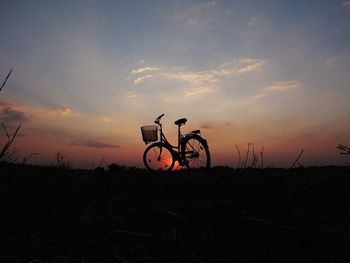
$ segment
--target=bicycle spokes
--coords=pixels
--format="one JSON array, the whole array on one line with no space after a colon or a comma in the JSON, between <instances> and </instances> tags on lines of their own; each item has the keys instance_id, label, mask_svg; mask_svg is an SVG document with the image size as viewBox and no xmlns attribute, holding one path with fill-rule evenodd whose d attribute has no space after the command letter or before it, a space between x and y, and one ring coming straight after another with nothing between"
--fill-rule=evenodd
<instances>
[{"instance_id":1,"label":"bicycle spokes","mask_svg":"<svg viewBox=\"0 0 350 263\"><path fill-rule=\"evenodd\" d=\"M190 168L207 168L210 164L210 159L209 152L206 146L203 145L203 139L195 137L188 140L185 145L184 157L186 166Z\"/></svg>"},{"instance_id":2,"label":"bicycle spokes","mask_svg":"<svg viewBox=\"0 0 350 263\"><path fill-rule=\"evenodd\" d=\"M172 154L168 148L157 145L152 147L146 152L145 156L145 160L147 164L147 167L152 170L159 170L166 171L171 169L173 165L174 160Z\"/></svg>"},{"instance_id":3,"label":"bicycle spokes","mask_svg":"<svg viewBox=\"0 0 350 263\"><path fill-rule=\"evenodd\" d=\"M160 146L159 149L159 155L157 159L159 161L163 160L162 159L162 148L164 147Z\"/></svg>"},{"instance_id":4,"label":"bicycle spokes","mask_svg":"<svg viewBox=\"0 0 350 263\"><path fill-rule=\"evenodd\" d=\"M186 145L186 153L188 153L190 158L198 158L200 154L199 153L204 150L204 149L200 142L196 140L192 139L191 140L190 139Z\"/></svg>"},{"instance_id":5,"label":"bicycle spokes","mask_svg":"<svg viewBox=\"0 0 350 263\"><path fill-rule=\"evenodd\" d=\"M158 165L166 167L168 167L169 161L170 158L171 160L171 156L165 155L167 154L162 155L162 151L163 147L158 147L160 148L153 148L153 151L155 159L158 161ZM150 163L152 160L153 159L149 159Z\"/></svg>"}]
</instances>

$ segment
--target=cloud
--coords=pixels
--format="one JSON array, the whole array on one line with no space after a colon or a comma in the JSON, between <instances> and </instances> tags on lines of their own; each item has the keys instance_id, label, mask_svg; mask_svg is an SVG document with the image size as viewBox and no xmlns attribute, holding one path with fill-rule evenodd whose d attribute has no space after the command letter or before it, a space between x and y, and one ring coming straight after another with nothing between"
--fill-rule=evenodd
<instances>
[{"instance_id":1,"label":"cloud","mask_svg":"<svg viewBox=\"0 0 350 263\"><path fill-rule=\"evenodd\" d=\"M260 99L266 96L263 94L256 94L258 95L251 96L250 99L255 100Z\"/></svg>"},{"instance_id":2,"label":"cloud","mask_svg":"<svg viewBox=\"0 0 350 263\"><path fill-rule=\"evenodd\" d=\"M147 75L139 77L138 77L135 79L134 79L133 83L136 85L142 82L147 79L152 78L152 75L151 74L147 74Z\"/></svg>"},{"instance_id":3,"label":"cloud","mask_svg":"<svg viewBox=\"0 0 350 263\"><path fill-rule=\"evenodd\" d=\"M239 73L243 73L252 72L260 70L263 65L264 65L266 61L262 60L254 59L240 59L239 62L241 66L238 70L237 72Z\"/></svg>"},{"instance_id":4,"label":"cloud","mask_svg":"<svg viewBox=\"0 0 350 263\"><path fill-rule=\"evenodd\" d=\"M172 68L162 67L146 67L134 69L131 72L132 75L136 75L133 81L134 85L138 85L149 79L177 81L183 81L188 83L190 87L185 90L185 96L191 96L209 92L215 89L219 83L223 78L257 71L261 69L266 62L265 60L255 59L241 59L241 60L225 63L217 69L198 71L189 70L177 67ZM147 69L158 69L152 73L154 74L145 74L150 71Z\"/></svg>"},{"instance_id":5,"label":"cloud","mask_svg":"<svg viewBox=\"0 0 350 263\"><path fill-rule=\"evenodd\" d=\"M131 92L127 92L126 95L128 98L135 98L138 96L136 94Z\"/></svg>"},{"instance_id":6,"label":"cloud","mask_svg":"<svg viewBox=\"0 0 350 263\"><path fill-rule=\"evenodd\" d=\"M112 122L112 119L108 117L101 117L100 119L105 122L109 123Z\"/></svg>"},{"instance_id":7,"label":"cloud","mask_svg":"<svg viewBox=\"0 0 350 263\"><path fill-rule=\"evenodd\" d=\"M63 107L58 107L60 108L56 108L49 110L50 113L55 114L62 116L66 116L70 115L72 111L71 110L71 109Z\"/></svg>"},{"instance_id":8,"label":"cloud","mask_svg":"<svg viewBox=\"0 0 350 263\"><path fill-rule=\"evenodd\" d=\"M74 146L83 146L91 148L95 148L99 149L104 148L117 148L121 147L118 145L109 144L105 143L90 141L88 142L72 142L71 145Z\"/></svg>"},{"instance_id":9,"label":"cloud","mask_svg":"<svg viewBox=\"0 0 350 263\"><path fill-rule=\"evenodd\" d=\"M1 111L0 116L1 122L2 122L6 124L10 124L15 122L18 123L26 123L30 122L30 118L27 116L26 116L24 112L20 111L17 110L10 106L6 106L2 108L2 113Z\"/></svg>"},{"instance_id":10,"label":"cloud","mask_svg":"<svg viewBox=\"0 0 350 263\"><path fill-rule=\"evenodd\" d=\"M204 123L200 126L202 130L203 129L224 129L230 126L232 126L232 123L230 122L216 123L218 122L208 122Z\"/></svg>"},{"instance_id":11,"label":"cloud","mask_svg":"<svg viewBox=\"0 0 350 263\"><path fill-rule=\"evenodd\" d=\"M160 69L156 67L146 67L148 66L136 69L133 69L131 73L134 74L143 73L145 72L156 71Z\"/></svg>"},{"instance_id":12,"label":"cloud","mask_svg":"<svg viewBox=\"0 0 350 263\"><path fill-rule=\"evenodd\" d=\"M187 90L185 95L187 96L191 96L198 95L202 93L205 93L209 91L209 88L207 87L198 87L194 88Z\"/></svg>"},{"instance_id":13,"label":"cloud","mask_svg":"<svg viewBox=\"0 0 350 263\"><path fill-rule=\"evenodd\" d=\"M272 82L269 86L265 87L265 90L268 91L281 91L279 92L287 91L299 88L301 87L301 84L296 80L291 80L287 81L276 81Z\"/></svg>"},{"instance_id":14,"label":"cloud","mask_svg":"<svg viewBox=\"0 0 350 263\"><path fill-rule=\"evenodd\" d=\"M344 1L342 5L344 6L342 7L350 8L350 0L345 0L347 1Z\"/></svg>"}]
</instances>

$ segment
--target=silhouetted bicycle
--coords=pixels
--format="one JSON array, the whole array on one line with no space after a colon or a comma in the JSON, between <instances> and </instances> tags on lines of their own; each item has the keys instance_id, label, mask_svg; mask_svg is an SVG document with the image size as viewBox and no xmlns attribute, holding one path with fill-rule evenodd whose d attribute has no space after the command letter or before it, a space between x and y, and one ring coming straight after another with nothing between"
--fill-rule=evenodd
<instances>
[{"instance_id":1,"label":"silhouetted bicycle","mask_svg":"<svg viewBox=\"0 0 350 263\"><path fill-rule=\"evenodd\" d=\"M154 141L154 143L148 146L145 151L143 157L144 164L149 170L156 171L168 171L172 170L177 160L180 166L185 166L188 168L209 168L211 159L209 149L207 142L200 134L200 130L195 130L183 135L181 133L181 126L188 122L185 117L174 122L178 127L178 142L177 146L171 145L166 138L162 130L162 125L160 121L164 114L162 114L154 121L156 125L141 126L143 141L147 144ZM158 141L158 127L159 125L160 141Z\"/></svg>"}]
</instances>

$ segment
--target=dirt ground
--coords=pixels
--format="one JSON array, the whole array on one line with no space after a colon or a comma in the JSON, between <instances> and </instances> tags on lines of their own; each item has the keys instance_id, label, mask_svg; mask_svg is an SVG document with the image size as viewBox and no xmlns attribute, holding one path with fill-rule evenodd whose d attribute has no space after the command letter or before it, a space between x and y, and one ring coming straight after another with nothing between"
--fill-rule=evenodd
<instances>
[{"instance_id":1,"label":"dirt ground","mask_svg":"<svg viewBox=\"0 0 350 263\"><path fill-rule=\"evenodd\" d=\"M323 167L292 169L237 170L223 167L219 167L204 171L181 171L168 174L152 173L138 169L109 172L60 169L56 168L14 165L1 165L0 170L0 262L7 262L284 262L350 262L350 167Z\"/></svg>"}]
</instances>

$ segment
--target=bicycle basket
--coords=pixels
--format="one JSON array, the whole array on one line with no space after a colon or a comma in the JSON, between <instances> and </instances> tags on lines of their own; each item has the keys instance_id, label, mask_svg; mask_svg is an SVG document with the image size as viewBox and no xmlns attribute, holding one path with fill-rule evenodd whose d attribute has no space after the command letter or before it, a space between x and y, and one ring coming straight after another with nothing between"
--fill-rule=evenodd
<instances>
[{"instance_id":1,"label":"bicycle basket","mask_svg":"<svg viewBox=\"0 0 350 263\"><path fill-rule=\"evenodd\" d=\"M147 144L147 143L157 141L158 139L158 127L155 125L145 125L147 126L142 126L141 129L143 141Z\"/></svg>"}]
</instances>

